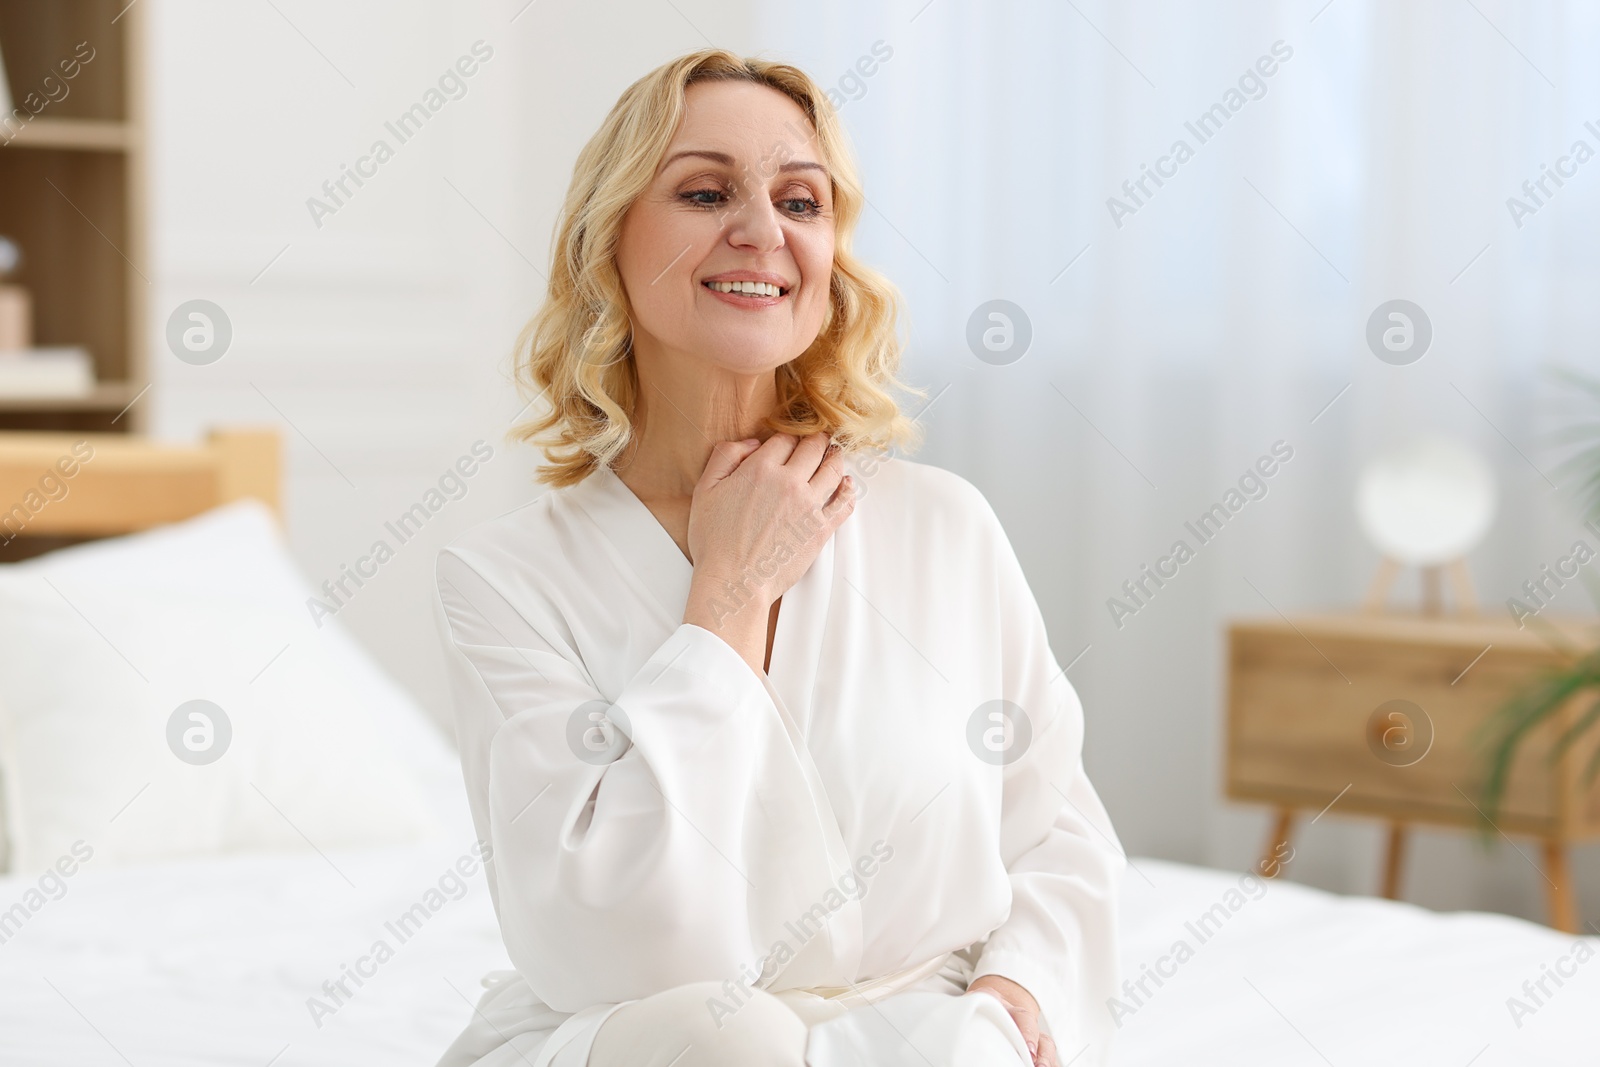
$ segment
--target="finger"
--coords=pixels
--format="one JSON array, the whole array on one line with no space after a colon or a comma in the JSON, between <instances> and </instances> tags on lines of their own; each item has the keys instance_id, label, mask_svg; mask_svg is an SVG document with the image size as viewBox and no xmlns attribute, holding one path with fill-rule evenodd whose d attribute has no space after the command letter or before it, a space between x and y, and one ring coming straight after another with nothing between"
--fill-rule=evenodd
<instances>
[{"instance_id":1,"label":"finger","mask_svg":"<svg viewBox=\"0 0 1600 1067\"><path fill-rule=\"evenodd\" d=\"M789 459L797 445L799 439L793 434L779 432L771 435L756 451L779 465L785 464Z\"/></svg>"},{"instance_id":2,"label":"finger","mask_svg":"<svg viewBox=\"0 0 1600 1067\"><path fill-rule=\"evenodd\" d=\"M1052 1038L1048 1034L1040 1033L1039 1044L1036 1060L1038 1067L1059 1067L1059 1061L1055 1044Z\"/></svg>"},{"instance_id":3,"label":"finger","mask_svg":"<svg viewBox=\"0 0 1600 1067\"><path fill-rule=\"evenodd\" d=\"M742 441L724 441L716 443L699 480L704 484L712 485L729 476L740 464L746 458L759 447L760 441L753 439L749 439Z\"/></svg>"},{"instance_id":4,"label":"finger","mask_svg":"<svg viewBox=\"0 0 1600 1067\"><path fill-rule=\"evenodd\" d=\"M1013 1018L1026 1043L1031 1058L1037 1059L1040 1043L1040 1033L1036 1016L1026 1010L1012 1011Z\"/></svg>"},{"instance_id":5,"label":"finger","mask_svg":"<svg viewBox=\"0 0 1600 1067\"><path fill-rule=\"evenodd\" d=\"M841 447L830 443L826 448L822 460L809 480L814 489L831 493L837 486L844 473L845 453Z\"/></svg>"},{"instance_id":6,"label":"finger","mask_svg":"<svg viewBox=\"0 0 1600 1067\"><path fill-rule=\"evenodd\" d=\"M837 529L854 509L857 499L857 485L853 476L845 475L837 488L822 510L825 518Z\"/></svg>"},{"instance_id":7,"label":"finger","mask_svg":"<svg viewBox=\"0 0 1600 1067\"><path fill-rule=\"evenodd\" d=\"M802 472L808 479L813 476L822 460L830 442L829 435L818 432L800 438L785 464Z\"/></svg>"}]
</instances>

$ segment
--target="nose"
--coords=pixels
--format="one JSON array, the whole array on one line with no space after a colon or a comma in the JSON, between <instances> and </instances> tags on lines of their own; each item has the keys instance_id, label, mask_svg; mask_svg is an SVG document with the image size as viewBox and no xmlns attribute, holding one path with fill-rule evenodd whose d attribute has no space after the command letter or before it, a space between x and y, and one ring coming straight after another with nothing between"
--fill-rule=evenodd
<instances>
[{"instance_id":1,"label":"nose","mask_svg":"<svg viewBox=\"0 0 1600 1067\"><path fill-rule=\"evenodd\" d=\"M767 200L759 189L755 194L742 196L738 206L731 214L727 224L728 242L735 247L762 253L769 253L784 248L785 238L777 208Z\"/></svg>"}]
</instances>

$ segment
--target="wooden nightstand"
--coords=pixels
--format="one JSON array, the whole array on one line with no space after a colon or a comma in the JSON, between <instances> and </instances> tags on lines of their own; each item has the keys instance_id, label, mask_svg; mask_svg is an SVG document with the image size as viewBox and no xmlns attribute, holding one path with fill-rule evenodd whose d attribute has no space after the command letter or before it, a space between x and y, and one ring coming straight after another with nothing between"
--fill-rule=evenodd
<instances>
[{"instance_id":1,"label":"wooden nightstand","mask_svg":"<svg viewBox=\"0 0 1600 1067\"><path fill-rule=\"evenodd\" d=\"M1353 613L1235 621L1228 628L1226 794L1230 799L1268 803L1279 811L1267 852L1290 837L1296 812L1359 814L1385 819L1391 825L1382 895L1397 899L1408 823L1476 828L1483 824L1478 798L1484 770L1478 728L1532 672L1561 663L1564 657L1532 626L1519 630L1509 618ZM1575 745L1554 765L1548 762L1556 738L1595 697L1580 694L1520 746L1495 826L1503 834L1536 837L1543 845L1543 871L1551 926L1577 932L1576 895L1566 860L1568 844L1600 835L1600 788L1581 788L1581 773L1597 744L1593 735ZM1600 626L1565 620L1553 623L1575 647L1587 650L1600 643Z\"/></svg>"}]
</instances>

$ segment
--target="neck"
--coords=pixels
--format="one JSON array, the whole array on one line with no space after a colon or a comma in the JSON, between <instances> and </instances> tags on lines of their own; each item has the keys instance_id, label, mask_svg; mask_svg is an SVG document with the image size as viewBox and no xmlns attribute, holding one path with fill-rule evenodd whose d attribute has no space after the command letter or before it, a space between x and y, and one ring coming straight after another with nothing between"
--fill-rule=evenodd
<instances>
[{"instance_id":1,"label":"neck","mask_svg":"<svg viewBox=\"0 0 1600 1067\"><path fill-rule=\"evenodd\" d=\"M634 438L616 466L616 473L640 498L689 498L704 471L714 445L721 441L771 437L765 421L776 407L776 381L773 369L746 374L708 366L702 359L648 358L637 358L640 387L636 405Z\"/></svg>"}]
</instances>

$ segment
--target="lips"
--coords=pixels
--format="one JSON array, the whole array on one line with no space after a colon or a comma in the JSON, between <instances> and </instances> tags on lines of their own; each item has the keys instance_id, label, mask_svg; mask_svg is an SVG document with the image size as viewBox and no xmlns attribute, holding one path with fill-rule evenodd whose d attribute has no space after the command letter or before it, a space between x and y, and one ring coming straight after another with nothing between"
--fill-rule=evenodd
<instances>
[{"instance_id":1,"label":"lips","mask_svg":"<svg viewBox=\"0 0 1600 1067\"><path fill-rule=\"evenodd\" d=\"M788 288L765 282L741 281L708 281L701 283L716 292L733 295L780 297L787 293Z\"/></svg>"},{"instance_id":2,"label":"lips","mask_svg":"<svg viewBox=\"0 0 1600 1067\"><path fill-rule=\"evenodd\" d=\"M729 306L743 310L762 310L782 306L798 287L799 282L776 272L741 268L721 272L702 278L699 283L716 300Z\"/></svg>"},{"instance_id":3,"label":"lips","mask_svg":"<svg viewBox=\"0 0 1600 1067\"><path fill-rule=\"evenodd\" d=\"M701 279L701 284L709 288L715 283L723 290L759 289L759 285L752 285L748 283L758 283L777 288L779 296L786 295L797 284L790 279L779 273L746 269L738 269L717 273Z\"/></svg>"},{"instance_id":4,"label":"lips","mask_svg":"<svg viewBox=\"0 0 1600 1067\"><path fill-rule=\"evenodd\" d=\"M759 282L759 292L724 291L713 286L712 282L706 281L701 284L713 298L728 305L745 309L756 309L773 307L785 302L792 290ZM741 283L753 288L757 287L757 283Z\"/></svg>"}]
</instances>

